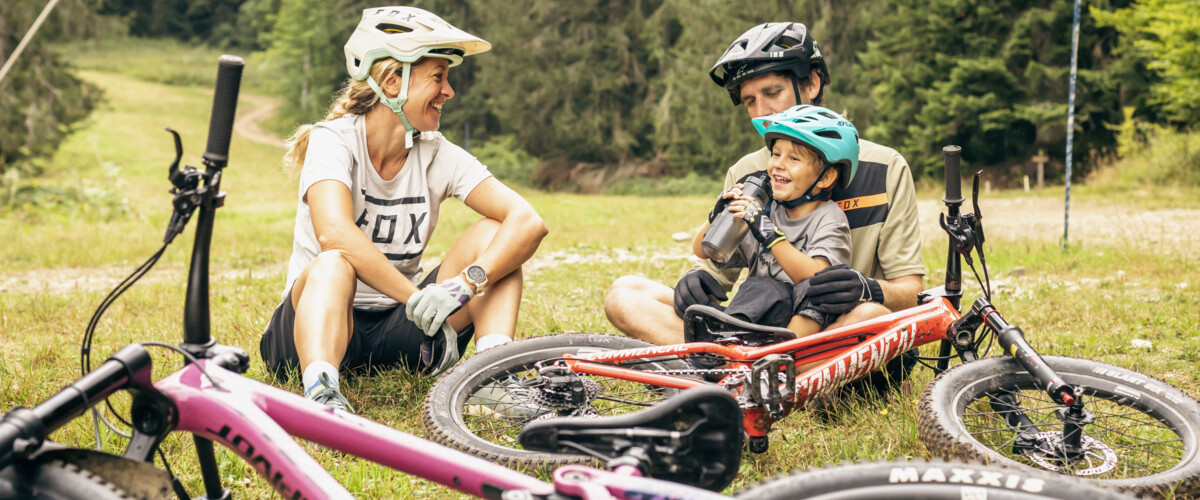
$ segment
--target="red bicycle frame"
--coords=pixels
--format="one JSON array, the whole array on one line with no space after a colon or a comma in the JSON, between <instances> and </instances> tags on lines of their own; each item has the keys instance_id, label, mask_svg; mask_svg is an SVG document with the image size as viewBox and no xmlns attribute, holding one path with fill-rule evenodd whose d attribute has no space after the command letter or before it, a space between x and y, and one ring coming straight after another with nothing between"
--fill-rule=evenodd
<instances>
[{"instance_id":1,"label":"red bicycle frame","mask_svg":"<svg viewBox=\"0 0 1200 500\"><path fill-rule=\"evenodd\" d=\"M960 315L949 300L939 297L922 305L805 337L767 346L755 347L709 343L691 343L563 356L573 372L643 383L654 386L683 389L705 384L699 380L674 375L654 373L625 368L619 365L659 357L687 358L700 353L716 354L728 360L726 368L748 370L758 361L770 355L787 355L792 357L795 368L810 367L795 376L795 395L790 404L784 406L782 415L773 416L760 405L744 410L744 430L752 437L766 436L774 422L811 399L829 393L842 385L883 367L888 361L915 347L941 340L948 340L947 332ZM747 389L744 384L730 388L737 394Z\"/></svg>"}]
</instances>

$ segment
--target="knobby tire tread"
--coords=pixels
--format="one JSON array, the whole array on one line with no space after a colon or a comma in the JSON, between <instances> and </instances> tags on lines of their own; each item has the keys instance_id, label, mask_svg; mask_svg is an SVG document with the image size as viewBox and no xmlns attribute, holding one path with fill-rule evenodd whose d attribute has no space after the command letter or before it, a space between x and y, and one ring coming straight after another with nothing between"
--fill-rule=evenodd
<instances>
[{"instance_id":1,"label":"knobby tire tread","mask_svg":"<svg viewBox=\"0 0 1200 500\"><path fill-rule=\"evenodd\" d=\"M1028 465L1019 463L997 454L971 437L961 440L957 426L948 426L945 419L961 422L950 399L958 389L973 381L987 377L1022 377L1027 373L1013 357L993 357L955 366L938 376L926 388L920 400L917 413L918 434L931 456L1043 471ZM1177 468L1154 475L1124 479L1100 479L1091 481L1136 495L1155 498L1200 498L1200 451L1194 441L1189 449L1185 449L1184 460ZM1192 397L1174 385L1143 373L1095 361L1065 356L1043 356L1045 360L1060 374L1078 374L1110 380L1114 379L1094 373L1090 369L1099 366L1144 378L1176 392L1183 399L1180 404L1162 398L1161 402L1184 415L1183 427L1189 427L1192 435L1200 435L1200 404Z\"/></svg>"},{"instance_id":2,"label":"knobby tire tread","mask_svg":"<svg viewBox=\"0 0 1200 500\"><path fill-rule=\"evenodd\" d=\"M445 414L445 405L453 403L449 400L460 385L467 383L470 377L481 370L525 354L533 350L576 347L581 348L589 347L615 350L655 346L648 343L627 337L603 334L585 333L567 333L534 337L499 346L466 359L440 377L430 390L422 404L422 424L428 439L449 447L522 472L533 472L546 473L566 465L582 465L603 467L603 463L591 456L536 452L506 448L491 443L492 448L500 448L511 452L485 448L476 444L476 440L483 441L468 430L459 426L453 414L461 409L450 408L449 415ZM689 367L684 361L674 360L666 363L678 363L677 368Z\"/></svg>"},{"instance_id":3,"label":"knobby tire tread","mask_svg":"<svg viewBox=\"0 0 1200 500\"><path fill-rule=\"evenodd\" d=\"M1029 500L1038 499L1085 498L1089 500L1117 500L1134 498L1114 489L1101 489L1074 478L1035 470L965 462L957 460L946 461L935 460L930 462L920 461L863 462L853 464L833 465L805 470L771 478L735 494L738 499L755 500L829 498L862 498L891 495L887 498L914 498L960 500L964 498L1019 498ZM967 477L970 483L950 481L964 471L972 472ZM981 480L983 471L991 473L997 485ZM896 469L911 470L913 475L897 474ZM987 490L987 494L979 494L980 489Z\"/></svg>"},{"instance_id":4,"label":"knobby tire tread","mask_svg":"<svg viewBox=\"0 0 1200 500\"><path fill-rule=\"evenodd\" d=\"M79 466L59 460L29 463L26 466L36 469L35 471L24 471L15 473L22 476L22 489L16 490L8 477L0 477L0 499L7 500L11 498L31 498L40 500L75 499L102 500L134 500L120 488L96 474ZM10 469L19 465L13 464ZM31 492L34 496L28 497Z\"/></svg>"}]
</instances>

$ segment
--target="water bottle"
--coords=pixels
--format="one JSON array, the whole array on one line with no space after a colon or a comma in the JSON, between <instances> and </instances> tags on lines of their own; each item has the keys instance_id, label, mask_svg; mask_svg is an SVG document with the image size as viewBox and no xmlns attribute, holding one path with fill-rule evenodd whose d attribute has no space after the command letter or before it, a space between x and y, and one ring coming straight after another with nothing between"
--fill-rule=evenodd
<instances>
[{"instance_id":1,"label":"water bottle","mask_svg":"<svg viewBox=\"0 0 1200 500\"><path fill-rule=\"evenodd\" d=\"M712 260L719 263L727 263L748 231L748 226L744 220L734 217L734 213L727 210L716 216L701 242L702 251ZM770 196L769 186L763 186L767 179L762 175L748 177L744 182L742 190L744 196L757 200L761 206L766 206Z\"/></svg>"}]
</instances>

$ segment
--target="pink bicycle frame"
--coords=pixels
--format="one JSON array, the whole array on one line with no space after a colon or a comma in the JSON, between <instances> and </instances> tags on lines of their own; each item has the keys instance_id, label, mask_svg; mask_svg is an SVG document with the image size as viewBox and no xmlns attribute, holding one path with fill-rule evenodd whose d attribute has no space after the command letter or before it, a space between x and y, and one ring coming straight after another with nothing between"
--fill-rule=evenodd
<instances>
[{"instance_id":1,"label":"pink bicycle frame","mask_svg":"<svg viewBox=\"0 0 1200 500\"><path fill-rule=\"evenodd\" d=\"M475 496L483 497L511 489L522 489L537 493L553 492L554 487L537 479L469 455L439 446L417 437L352 414L333 410L292 393L243 377L202 360L206 371L220 384L218 389L192 364L154 384L155 388L173 399L178 408L179 421L176 430L189 432L221 444L240 455L286 499L352 498L351 494L293 440L294 436L401 471L410 473Z\"/></svg>"},{"instance_id":2,"label":"pink bicycle frame","mask_svg":"<svg viewBox=\"0 0 1200 500\"><path fill-rule=\"evenodd\" d=\"M553 485L493 463L436 444L358 416L334 410L300 396L241 376L201 359L205 371L217 381L218 388L192 364L154 384L154 388L173 399L178 409L179 421L175 428L217 442L237 453L276 489L283 498L294 499L354 498L290 436L297 437L480 497L494 498L508 490L524 490L541 495L557 492L592 500L630 497L668 499L712 499L728 497L694 487L641 477L636 467L624 467L612 472L579 466L562 467L555 472Z\"/></svg>"}]
</instances>

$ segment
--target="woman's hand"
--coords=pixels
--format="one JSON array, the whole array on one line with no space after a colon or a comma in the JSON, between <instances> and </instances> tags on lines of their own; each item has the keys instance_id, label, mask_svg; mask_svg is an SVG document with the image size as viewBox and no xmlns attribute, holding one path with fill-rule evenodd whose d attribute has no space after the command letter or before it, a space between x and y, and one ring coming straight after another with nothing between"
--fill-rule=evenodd
<instances>
[{"instance_id":1,"label":"woman's hand","mask_svg":"<svg viewBox=\"0 0 1200 500\"><path fill-rule=\"evenodd\" d=\"M441 328L446 319L464 306L475 294L471 288L460 275L442 282L429 285L413 294L406 305L406 316L410 320L429 336L435 335Z\"/></svg>"}]
</instances>

